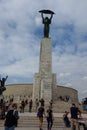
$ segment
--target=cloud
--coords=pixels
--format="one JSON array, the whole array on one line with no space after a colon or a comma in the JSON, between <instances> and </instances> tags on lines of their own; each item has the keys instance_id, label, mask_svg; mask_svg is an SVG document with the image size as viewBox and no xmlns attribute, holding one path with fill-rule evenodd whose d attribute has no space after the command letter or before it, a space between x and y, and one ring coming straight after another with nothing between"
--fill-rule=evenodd
<instances>
[{"instance_id":1,"label":"cloud","mask_svg":"<svg viewBox=\"0 0 87 130\"><path fill-rule=\"evenodd\" d=\"M70 83L68 83L63 86L72 87L72 84Z\"/></svg>"},{"instance_id":2,"label":"cloud","mask_svg":"<svg viewBox=\"0 0 87 130\"><path fill-rule=\"evenodd\" d=\"M87 90L85 90L81 93L86 94L87 94Z\"/></svg>"},{"instance_id":3,"label":"cloud","mask_svg":"<svg viewBox=\"0 0 87 130\"><path fill-rule=\"evenodd\" d=\"M87 76L85 76L84 75L83 80L87 81Z\"/></svg>"},{"instance_id":4,"label":"cloud","mask_svg":"<svg viewBox=\"0 0 87 130\"><path fill-rule=\"evenodd\" d=\"M60 73L59 75L60 79L62 77L69 76L71 74L69 73Z\"/></svg>"}]
</instances>

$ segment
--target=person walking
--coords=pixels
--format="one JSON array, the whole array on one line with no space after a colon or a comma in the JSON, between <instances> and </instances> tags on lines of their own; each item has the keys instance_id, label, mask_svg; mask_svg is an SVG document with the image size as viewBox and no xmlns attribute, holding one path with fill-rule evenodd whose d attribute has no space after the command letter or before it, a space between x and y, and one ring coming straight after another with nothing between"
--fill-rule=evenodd
<instances>
[{"instance_id":1,"label":"person walking","mask_svg":"<svg viewBox=\"0 0 87 130\"><path fill-rule=\"evenodd\" d=\"M38 109L37 114L38 119L39 117L39 126L40 130L44 130L42 129L43 121L43 114L45 117L45 110L43 106L41 105Z\"/></svg>"},{"instance_id":2,"label":"person walking","mask_svg":"<svg viewBox=\"0 0 87 130\"><path fill-rule=\"evenodd\" d=\"M79 130L78 115L78 111L79 111L78 107L76 107L76 106L73 102L72 105L70 109L71 117L71 130L73 130L75 126L76 130Z\"/></svg>"},{"instance_id":3,"label":"person walking","mask_svg":"<svg viewBox=\"0 0 87 130\"><path fill-rule=\"evenodd\" d=\"M53 103L52 98L49 102L50 107L52 108L53 107Z\"/></svg>"},{"instance_id":4,"label":"person walking","mask_svg":"<svg viewBox=\"0 0 87 130\"><path fill-rule=\"evenodd\" d=\"M29 102L29 112L32 112L32 108L33 104L32 98Z\"/></svg>"},{"instance_id":5,"label":"person walking","mask_svg":"<svg viewBox=\"0 0 87 130\"><path fill-rule=\"evenodd\" d=\"M21 112L25 113L24 112L25 106L24 98L21 102Z\"/></svg>"},{"instance_id":6,"label":"person walking","mask_svg":"<svg viewBox=\"0 0 87 130\"><path fill-rule=\"evenodd\" d=\"M17 121L19 118L17 111L17 104L14 103L12 106L12 108L10 108L10 109L7 113L5 118L4 129L5 130L15 130L15 128L17 125Z\"/></svg>"},{"instance_id":7,"label":"person walking","mask_svg":"<svg viewBox=\"0 0 87 130\"><path fill-rule=\"evenodd\" d=\"M78 118L79 128L80 130L80 126L83 126L83 129L86 130L87 130L87 129L84 118L83 119L82 114L80 110L79 110L78 114Z\"/></svg>"},{"instance_id":8,"label":"person walking","mask_svg":"<svg viewBox=\"0 0 87 130\"><path fill-rule=\"evenodd\" d=\"M36 107L36 111L37 111L39 106L39 102L38 98L36 98L35 103Z\"/></svg>"},{"instance_id":9,"label":"person walking","mask_svg":"<svg viewBox=\"0 0 87 130\"><path fill-rule=\"evenodd\" d=\"M40 105L44 107L45 106L45 102L43 98L42 98L38 101L42 104Z\"/></svg>"},{"instance_id":10,"label":"person walking","mask_svg":"<svg viewBox=\"0 0 87 130\"><path fill-rule=\"evenodd\" d=\"M50 105L49 108L47 110L47 130L51 130L51 129L53 125L54 116L53 115L53 111Z\"/></svg>"},{"instance_id":11,"label":"person walking","mask_svg":"<svg viewBox=\"0 0 87 130\"><path fill-rule=\"evenodd\" d=\"M63 120L65 124L66 127L70 127L70 121L68 116L69 112L67 111L65 111L63 115Z\"/></svg>"}]
</instances>

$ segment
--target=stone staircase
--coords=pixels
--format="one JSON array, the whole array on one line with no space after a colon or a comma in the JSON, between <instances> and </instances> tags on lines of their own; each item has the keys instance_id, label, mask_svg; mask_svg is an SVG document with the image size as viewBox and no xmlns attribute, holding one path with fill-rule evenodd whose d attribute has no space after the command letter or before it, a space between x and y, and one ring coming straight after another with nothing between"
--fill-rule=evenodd
<instances>
[{"instance_id":1,"label":"stone staircase","mask_svg":"<svg viewBox=\"0 0 87 130\"><path fill-rule=\"evenodd\" d=\"M20 117L18 124L18 127L33 127L31 126L35 127L39 127L39 119L36 117L31 117L27 116L25 117ZM63 122L62 118L55 117L54 122L54 123L53 127L57 128L60 127L64 127L65 126ZM46 117L45 119L44 117L43 126L43 127L47 127Z\"/></svg>"},{"instance_id":2,"label":"stone staircase","mask_svg":"<svg viewBox=\"0 0 87 130\"><path fill-rule=\"evenodd\" d=\"M3 127L4 123L4 120L0 120L0 127Z\"/></svg>"},{"instance_id":3,"label":"stone staircase","mask_svg":"<svg viewBox=\"0 0 87 130\"><path fill-rule=\"evenodd\" d=\"M67 111L65 110L69 111L72 103L70 101L66 102L64 101L58 100L54 102L53 105L53 111L56 112L60 112L58 113L62 112ZM19 107L20 105L19 96L15 96L14 98L14 102L18 104ZM25 108L25 112L28 112L29 110L29 106L28 104ZM78 105L78 106L82 112L84 112L82 106L83 105ZM35 112L35 105L33 103L33 107L32 111ZM44 107L47 109L47 106ZM86 111L86 113L87 113L87 112Z\"/></svg>"},{"instance_id":4,"label":"stone staircase","mask_svg":"<svg viewBox=\"0 0 87 130\"><path fill-rule=\"evenodd\" d=\"M39 127L39 120L37 116L36 117L36 113L30 113L24 112L26 113L19 113L19 117L20 117L18 121L18 127ZM65 127L62 117L54 117L54 123L53 128L58 128ZM43 127L46 128L47 126L47 122L45 117L44 116ZM4 125L4 120L0 120L0 127L3 127Z\"/></svg>"},{"instance_id":5,"label":"stone staircase","mask_svg":"<svg viewBox=\"0 0 87 130\"><path fill-rule=\"evenodd\" d=\"M39 127L39 119L35 116L20 116L20 119L18 121L18 127ZM58 128L65 127L64 123L62 119L63 118L55 117L54 121L53 128ZM45 117L44 119L43 123L43 127L47 128L45 127L47 127L47 122ZM0 127L3 127L4 123L4 120L0 120Z\"/></svg>"},{"instance_id":6,"label":"stone staircase","mask_svg":"<svg viewBox=\"0 0 87 130\"><path fill-rule=\"evenodd\" d=\"M64 113L64 111L70 111L71 103L70 102L58 101L54 103L53 106L53 112L56 113ZM82 106L83 105L78 105L79 109L83 112L81 113L87 113L87 111L85 112L83 111ZM25 112L29 112L29 107L28 104L25 108ZM37 111L35 110L35 106L33 104L32 111L33 112ZM45 107L45 112L48 108L48 105L46 106Z\"/></svg>"},{"instance_id":7,"label":"stone staircase","mask_svg":"<svg viewBox=\"0 0 87 130\"><path fill-rule=\"evenodd\" d=\"M19 113L20 117L18 121L18 128L26 128L24 127L29 128L39 128L39 120L35 113L34 114L32 113L25 113L27 112L20 114ZM57 116L54 117L53 130L57 130L59 128L65 130L70 130L70 128L66 128L63 121L62 116L59 117ZM46 130L47 126L47 122L45 117L43 123L43 128L45 128ZM0 127L3 127L4 125L4 120L0 120ZM83 128L81 125L80 130L83 130ZM87 118L86 119L87 121Z\"/></svg>"}]
</instances>

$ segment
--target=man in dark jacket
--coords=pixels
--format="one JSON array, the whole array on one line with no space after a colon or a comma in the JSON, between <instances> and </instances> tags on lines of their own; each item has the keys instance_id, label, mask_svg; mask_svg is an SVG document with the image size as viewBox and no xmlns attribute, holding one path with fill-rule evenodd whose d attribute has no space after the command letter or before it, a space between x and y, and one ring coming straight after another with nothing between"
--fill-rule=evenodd
<instances>
[{"instance_id":1,"label":"man in dark jacket","mask_svg":"<svg viewBox=\"0 0 87 130\"><path fill-rule=\"evenodd\" d=\"M11 109L7 112L4 126L6 127L4 127L5 129L3 130L15 130L16 125L17 127L17 122L19 118L17 110L17 104L13 104Z\"/></svg>"},{"instance_id":2,"label":"man in dark jacket","mask_svg":"<svg viewBox=\"0 0 87 130\"><path fill-rule=\"evenodd\" d=\"M76 130L79 130L78 125L78 111L79 111L78 107L75 107L77 106L73 103L70 109L71 117L71 130L73 130L73 129L75 125Z\"/></svg>"}]
</instances>

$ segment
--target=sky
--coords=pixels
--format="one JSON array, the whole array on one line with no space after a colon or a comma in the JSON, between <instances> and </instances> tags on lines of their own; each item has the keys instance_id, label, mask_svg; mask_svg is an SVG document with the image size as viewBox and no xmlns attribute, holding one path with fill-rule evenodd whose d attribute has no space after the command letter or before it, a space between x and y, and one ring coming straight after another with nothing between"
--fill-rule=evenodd
<instances>
[{"instance_id":1,"label":"sky","mask_svg":"<svg viewBox=\"0 0 87 130\"><path fill-rule=\"evenodd\" d=\"M49 34L51 38L52 42L52 72L57 74L57 85L59 85L73 88L77 90L78 91L79 99L81 99L87 96L87 0L42 0L33 0L35 1L29 0L0 0L0 78L4 77L8 74L8 80L7 78L6 84L14 84L29 83L33 83L34 78L34 74L39 72L39 66L40 46L41 40L43 37L43 26L42 22L41 15L38 11L43 9L47 9L51 10L56 13L53 16L52 22L50 26L50 32Z\"/></svg>"}]
</instances>

